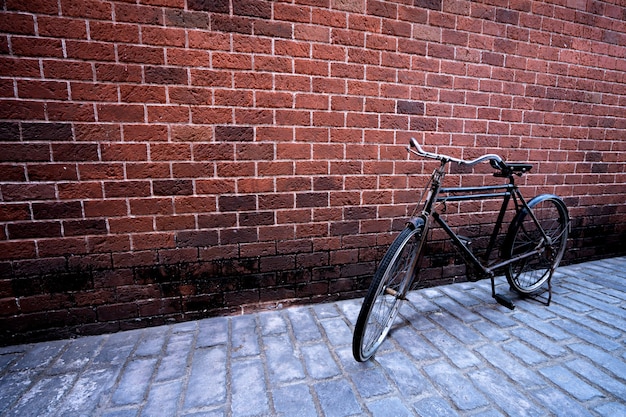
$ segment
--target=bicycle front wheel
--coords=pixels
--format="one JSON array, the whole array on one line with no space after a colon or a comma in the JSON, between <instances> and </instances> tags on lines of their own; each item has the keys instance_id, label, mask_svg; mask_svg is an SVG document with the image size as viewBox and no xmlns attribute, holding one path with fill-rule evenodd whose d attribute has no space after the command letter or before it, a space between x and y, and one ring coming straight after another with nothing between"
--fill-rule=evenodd
<instances>
[{"instance_id":1,"label":"bicycle front wheel","mask_svg":"<svg viewBox=\"0 0 626 417\"><path fill-rule=\"evenodd\" d=\"M401 304L417 272L416 267L422 250L425 237L423 220L418 219L417 227L406 227L393 242L383 258L380 265L375 274L363 303L357 320L353 337L353 356L357 361L362 362L372 357L384 340L392 326Z\"/></svg>"},{"instance_id":2,"label":"bicycle front wheel","mask_svg":"<svg viewBox=\"0 0 626 417\"><path fill-rule=\"evenodd\" d=\"M550 278L562 259L565 250L569 227L569 218L566 206L559 197L551 195L541 195L530 201L528 205L531 209L537 221L536 223L527 210L522 210L512 222L505 247L505 255L510 259L517 257L522 259L510 264L505 272L508 282L512 289L521 294L527 295L535 292ZM529 257L521 257L527 253Z\"/></svg>"}]
</instances>

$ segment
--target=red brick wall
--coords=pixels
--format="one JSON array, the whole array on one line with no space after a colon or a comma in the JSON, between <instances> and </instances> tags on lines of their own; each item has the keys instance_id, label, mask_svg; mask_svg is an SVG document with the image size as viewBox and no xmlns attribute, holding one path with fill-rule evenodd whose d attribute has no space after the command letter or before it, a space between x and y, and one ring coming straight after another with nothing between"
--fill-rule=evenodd
<instances>
[{"instance_id":1,"label":"red brick wall","mask_svg":"<svg viewBox=\"0 0 626 417\"><path fill-rule=\"evenodd\" d=\"M626 9L621 1L563 0L547 1L345 0L162 0L114 1L82 0L37 1L5 0L0 15L0 327L4 342L80 333L95 333L232 312L287 300L302 302L359 295L394 233L402 226L432 165L408 157L405 148L410 135L437 150L466 158L497 151L508 159L534 162L533 172L521 181L527 196L549 191L565 197L574 221L567 262L624 253L626 236ZM464 272L445 256L429 277L434 282L448 282ZM449 183L493 183L487 166L474 172L451 173ZM462 220L490 223L482 217L460 211Z\"/></svg>"}]
</instances>

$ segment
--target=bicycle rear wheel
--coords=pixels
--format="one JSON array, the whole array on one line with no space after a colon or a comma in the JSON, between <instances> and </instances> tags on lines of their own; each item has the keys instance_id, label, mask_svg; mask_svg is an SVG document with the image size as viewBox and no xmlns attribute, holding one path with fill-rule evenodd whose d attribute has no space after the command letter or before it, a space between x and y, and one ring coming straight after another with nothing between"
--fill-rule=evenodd
<instances>
[{"instance_id":1,"label":"bicycle rear wheel","mask_svg":"<svg viewBox=\"0 0 626 417\"><path fill-rule=\"evenodd\" d=\"M383 258L380 265L375 274L363 303L357 320L353 337L353 356L357 361L362 362L371 358L382 343L391 328L400 306L416 275L416 267L422 250L425 237L423 220L418 219L417 227L407 226L393 242Z\"/></svg>"},{"instance_id":2,"label":"bicycle rear wheel","mask_svg":"<svg viewBox=\"0 0 626 417\"><path fill-rule=\"evenodd\" d=\"M566 206L559 197L551 195L541 195L531 200L528 204L547 237L545 238L527 210L522 210L513 221L507 237L507 242L504 255L510 259L534 251L534 255L519 260L510 264L505 271L507 279L512 289L521 294L527 295L535 292L550 278L562 259L565 250L569 227L569 218Z\"/></svg>"}]
</instances>

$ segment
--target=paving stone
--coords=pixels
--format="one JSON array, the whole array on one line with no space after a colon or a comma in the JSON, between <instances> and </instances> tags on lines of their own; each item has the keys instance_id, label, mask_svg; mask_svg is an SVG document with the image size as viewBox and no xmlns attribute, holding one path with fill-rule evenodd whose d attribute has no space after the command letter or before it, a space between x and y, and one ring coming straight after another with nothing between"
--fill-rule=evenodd
<instances>
[{"instance_id":1,"label":"paving stone","mask_svg":"<svg viewBox=\"0 0 626 417\"><path fill-rule=\"evenodd\" d=\"M328 416L338 417L355 415L364 413L358 402L349 384L344 379L321 382L313 385L319 399L323 413Z\"/></svg>"},{"instance_id":2,"label":"paving stone","mask_svg":"<svg viewBox=\"0 0 626 417\"><path fill-rule=\"evenodd\" d=\"M440 307L425 297L423 290L410 292L407 296L409 303L403 303L405 304L409 304L419 313L424 314L440 310Z\"/></svg>"},{"instance_id":3,"label":"paving stone","mask_svg":"<svg viewBox=\"0 0 626 417\"><path fill-rule=\"evenodd\" d=\"M605 417L626 416L626 405L622 402L612 402L605 404L601 405L595 408L595 410L600 416Z\"/></svg>"},{"instance_id":4,"label":"paving stone","mask_svg":"<svg viewBox=\"0 0 626 417\"><path fill-rule=\"evenodd\" d=\"M319 340L321 339L321 334L317 326L317 322L311 310L307 307L292 308L286 313L291 323L295 338L299 342L304 343Z\"/></svg>"},{"instance_id":5,"label":"paving stone","mask_svg":"<svg viewBox=\"0 0 626 417\"><path fill-rule=\"evenodd\" d=\"M165 344L169 336L169 332L167 331L157 332L146 332L142 337L134 353L135 356L154 356L159 355L162 351Z\"/></svg>"},{"instance_id":6,"label":"paving stone","mask_svg":"<svg viewBox=\"0 0 626 417\"><path fill-rule=\"evenodd\" d=\"M503 417L505 416L498 411L493 409L490 410L486 411L475 414L473 417Z\"/></svg>"},{"instance_id":7,"label":"paving stone","mask_svg":"<svg viewBox=\"0 0 626 417\"><path fill-rule=\"evenodd\" d=\"M579 358L565 363L568 368L577 373L586 380L596 384L596 386L601 385L601 388L613 394L618 398L626 399L626 384L621 382L605 373L589 362Z\"/></svg>"},{"instance_id":8,"label":"paving stone","mask_svg":"<svg viewBox=\"0 0 626 417\"><path fill-rule=\"evenodd\" d=\"M269 413L269 402L267 394L267 389L264 376L263 365L260 359L247 359L240 362L234 362L232 365L232 414L241 417L264 415Z\"/></svg>"},{"instance_id":9,"label":"paving stone","mask_svg":"<svg viewBox=\"0 0 626 417\"><path fill-rule=\"evenodd\" d=\"M349 300L341 302L338 306L343 314L348 320L352 325L355 325L362 305L363 299L356 299L354 300Z\"/></svg>"},{"instance_id":10,"label":"paving stone","mask_svg":"<svg viewBox=\"0 0 626 417\"><path fill-rule=\"evenodd\" d=\"M353 343L352 342L352 329L350 329L343 319L339 318L334 318L332 319L320 321L328 338L328 339L333 346L339 346Z\"/></svg>"},{"instance_id":11,"label":"paving stone","mask_svg":"<svg viewBox=\"0 0 626 417\"><path fill-rule=\"evenodd\" d=\"M31 370L37 368L45 367L53 361L70 342L68 341L57 341L46 343L38 344L27 350L24 355L19 358L10 368L11 371Z\"/></svg>"},{"instance_id":12,"label":"paving stone","mask_svg":"<svg viewBox=\"0 0 626 417\"><path fill-rule=\"evenodd\" d=\"M307 371L310 376L315 379L320 379L329 378L340 374L340 371L330 352L325 344L314 344L316 345L304 346L301 349L305 362Z\"/></svg>"},{"instance_id":13,"label":"paving stone","mask_svg":"<svg viewBox=\"0 0 626 417\"><path fill-rule=\"evenodd\" d=\"M485 397L477 390L473 386L470 381L465 378L461 372L445 362L438 362L424 367L424 370L432 381L438 386L440 390L445 396L449 396L456 407L462 410L472 410L489 404Z\"/></svg>"},{"instance_id":14,"label":"paving stone","mask_svg":"<svg viewBox=\"0 0 626 417\"><path fill-rule=\"evenodd\" d=\"M529 347L523 343L516 340L506 344L502 346L505 349L516 357L520 359L524 362L529 365L535 365L546 362L548 359L545 355Z\"/></svg>"},{"instance_id":15,"label":"paving stone","mask_svg":"<svg viewBox=\"0 0 626 417\"><path fill-rule=\"evenodd\" d=\"M593 415L586 409L570 397L567 396L562 392L552 388L546 388L534 392L534 394L537 399L542 405L550 410L553 415L560 417L589 417Z\"/></svg>"},{"instance_id":16,"label":"paving stone","mask_svg":"<svg viewBox=\"0 0 626 417\"><path fill-rule=\"evenodd\" d=\"M442 292L455 302L460 304L465 307L469 307L484 304L485 300L481 298L477 298L471 295L471 291L459 285L455 286L445 286L441 288ZM472 314L469 310L466 310Z\"/></svg>"},{"instance_id":17,"label":"paving stone","mask_svg":"<svg viewBox=\"0 0 626 417\"><path fill-rule=\"evenodd\" d=\"M528 397L516 387L507 382L505 377L496 374L494 370L485 369L472 372L469 375L471 379L481 391L491 399L497 407L503 410L508 415L521 416L543 416L547 413L536 404L532 402Z\"/></svg>"},{"instance_id":18,"label":"paving stone","mask_svg":"<svg viewBox=\"0 0 626 417\"><path fill-rule=\"evenodd\" d=\"M37 373L31 370L25 370L27 371L13 372L3 375L0 381L0 413L10 408L12 404L18 401L21 396L34 384L34 378Z\"/></svg>"},{"instance_id":19,"label":"paving stone","mask_svg":"<svg viewBox=\"0 0 626 417\"><path fill-rule=\"evenodd\" d=\"M415 365L409 359L406 355L400 352L392 352L388 354L377 356L376 359L394 382L403 396L417 395L426 392L435 390L432 386Z\"/></svg>"},{"instance_id":20,"label":"paving stone","mask_svg":"<svg viewBox=\"0 0 626 417\"><path fill-rule=\"evenodd\" d=\"M482 341L483 340L480 335L472 330L471 327L447 313L431 314L431 319L437 323L448 332L465 345L472 345Z\"/></svg>"},{"instance_id":21,"label":"paving stone","mask_svg":"<svg viewBox=\"0 0 626 417\"><path fill-rule=\"evenodd\" d=\"M620 331L626 328L626 320L615 315L600 311L595 310L589 313L588 312L588 316L595 319Z\"/></svg>"},{"instance_id":22,"label":"paving stone","mask_svg":"<svg viewBox=\"0 0 626 417\"><path fill-rule=\"evenodd\" d=\"M537 349L543 353L552 357L557 357L562 356L567 353L567 350L561 346L535 331L527 328L520 327L512 330L511 334L516 337Z\"/></svg>"},{"instance_id":23,"label":"paving stone","mask_svg":"<svg viewBox=\"0 0 626 417\"><path fill-rule=\"evenodd\" d=\"M50 368L48 372L53 374L69 370L77 371L90 362L97 352L102 342L102 338L92 337L84 337L86 338L75 339L70 342L60 356L55 361Z\"/></svg>"},{"instance_id":24,"label":"paving stone","mask_svg":"<svg viewBox=\"0 0 626 417\"><path fill-rule=\"evenodd\" d=\"M261 350L259 345L258 334L257 336L256 316L252 315L247 315L245 316L239 316L231 318L232 328L231 340L232 348L232 356L233 358L259 355Z\"/></svg>"},{"instance_id":25,"label":"paving stone","mask_svg":"<svg viewBox=\"0 0 626 417\"><path fill-rule=\"evenodd\" d=\"M433 299L433 302L440 306L446 313L454 316L458 319L465 323L469 323L480 320L479 316L463 306L459 304L454 300L447 296L445 297L438 297ZM430 317L438 317L438 314L434 314Z\"/></svg>"},{"instance_id":26,"label":"paving stone","mask_svg":"<svg viewBox=\"0 0 626 417\"><path fill-rule=\"evenodd\" d=\"M181 378L187 373L187 365L189 354L193 345L194 338L192 334L186 333L177 333L172 335L167 344L165 355L163 356L157 371L156 381L159 382Z\"/></svg>"},{"instance_id":27,"label":"paving stone","mask_svg":"<svg viewBox=\"0 0 626 417\"><path fill-rule=\"evenodd\" d=\"M574 293L567 296L583 303L587 304L595 309L598 309L615 315L624 317L625 314L623 309L618 306L609 304L605 302L589 296L585 294Z\"/></svg>"},{"instance_id":28,"label":"paving stone","mask_svg":"<svg viewBox=\"0 0 626 417\"><path fill-rule=\"evenodd\" d=\"M482 308L477 310L478 314L487 319L496 325L502 328L512 327L517 325L518 323L510 317L510 311L504 307L498 305L491 308ZM500 307L501 307L507 310L502 310Z\"/></svg>"},{"instance_id":29,"label":"paving stone","mask_svg":"<svg viewBox=\"0 0 626 417\"><path fill-rule=\"evenodd\" d=\"M420 416L454 417L460 415L452 409L448 403L441 398L435 397L428 397L417 402L414 406L415 409Z\"/></svg>"},{"instance_id":30,"label":"paving stone","mask_svg":"<svg viewBox=\"0 0 626 417\"><path fill-rule=\"evenodd\" d=\"M481 321L472 324L472 328L473 328L486 338L493 342L502 342L510 338L509 334L504 330L498 327L493 324L488 322Z\"/></svg>"},{"instance_id":31,"label":"paving stone","mask_svg":"<svg viewBox=\"0 0 626 417\"><path fill-rule=\"evenodd\" d=\"M264 312L259 314L259 320L261 324L261 335L281 334L287 332L287 326L285 320L282 315L282 312L278 311L273 311L271 312Z\"/></svg>"},{"instance_id":32,"label":"paving stone","mask_svg":"<svg viewBox=\"0 0 626 417\"><path fill-rule=\"evenodd\" d=\"M579 400L584 401L589 400L595 397L603 395L599 391L583 381L568 370L561 366L551 366L539 370L539 372L549 379L563 390L567 392Z\"/></svg>"},{"instance_id":33,"label":"paving stone","mask_svg":"<svg viewBox=\"0 0 626 417\"><path fill-rule=\"evenodd\" d=\"M139 412L139 408L124 408L126 409L114 410L108 410L104 412L103 411L102 417L135 417L137 416Z\"/></svg>"},{"instance_id":34,"label":"paving stone","mask_svg":"<svg viewBox=\"0 0 626 417\"><path fill-rule=\"evenodd\" d=\"M424 336L454 363L458 368L464 368L479 365L480 361L471 351L461 344L458 340L454 339L447 334L441 331L429 331L424 333Z\"/></svg>"},{"instance_id":35,"label":"paving stone","mask_svg":"<svg viewBox=\"0 0 626 417\"><path fill-rule=\"evenodd\" d=\"M593 346L578 343L567 346L573 351L588 358L593 362L603 367L619 378L626 380L626 362L623 361Z\"/></svg>"},{"instance_id":36,"label":"paving stone","mask_svg":"<svg viewBox=\"0 0 626 417\"><path fill-rule=\"evenodd\" d=\"M226 375L226 348L222 346L217 346L212 348L195 350L193 355L191 373L189 377L184 403L184 408L189 409L201 407L218 405L224 402L227 394L226 390L227 386Z\"/></svg>"},{"instance_id":37,"label":"paving stone","mask_svg":"<svg viewBox=\"0 0 626 417\"><path fill-rule=\"evenodd\" d=\"M325 304L316 304L312 306L313 309L318 319L321 320L340 317L340 315L334 303L327 303Z\"/></svg>"},{"instance_id":38,"label":"paving stone","mask_svg":"<svg viewBox=\"0 0 626 417\"><path fill-rule=\"evenodd\" d=\"M138 342L135 336L117 333L108 336L104 336L105 340L98 353L92 362L97 365L108 366L122 366L127 360Z\"/></svg>"},{"instance_id":39,"label":"paving stone","mask_svg":"<svg viewBox=\"0 0 626 417\"><path fill-rule=\"evenodd\" d=\"M360 371L351 373L351 377L352 381L355 385L360 396L367 399L373 397L382 395L391 392L393 388L380 369L367 369Z\"/></svg>"},{"instance_id":40,"label":"paving stone","mask_svg":"<svg viewBox=\"0 0 626 417\"><path fill-rule=\"evenodd\" d=\"M69 393L65 395L63 403L59 410L59 416L89 416L94 414L95 408L99 405L99 401L102 396L109 392L115 383L118 373L113 369L102 368L104 369L88 369L81 374Z\"/></svg>"},{"instance_id":41,"label":"paving stone","mask_svg":"<svg viewBox=\"0 0 626 417\"><path fill-rule=\"evenodd\" d=\"M144 397L148 389L151 378L157 362L157 358L141 358L130 361L123 371L120 381L112 397L112 402L116 405L123 405L136 404L144 400Z\"/></svg>"},{"instance_id":42,"label":"paving stone","mask_svg":"<svg viewBox=\"0 0 626 417\"><path fill-rule=\"evenodd\" d=\"M407 325L412 327L418 331L424 331L438 327L428 318L427 314L416 310L413 307L410 303L404 302L401 306L399 313L399 317L396 320L392 332L394 328L399 328Z\"/></svg>"},{"instance_id":43,"label":"paving stone","mask_svg":"<svg viewBox=\"0 0 626 417\"><path fill-rule=\"evenodd\" d=\"M183 385L181 379L158 384L153 384L151 387L146 404L142 411L141 415L147 417L162 415L163 416L175 416L177 411L178 402L182 392Z\"/></svg>"},{"instance_id":44,"label":"paving stone","mask_svg":"<svg viewBox=\"0 0 626 417\"><path fill-rule=\"evenodd\" d=\"M308 386L304 385L291 385L273 390L273 402L278 416L285 417L297 416L300 417L316 417L318 414Z\"/></svg>"},{"instance_id":45,"label":"paving stone","mask_svg":"<svg viewBox=\"0 0 626 417\"><path fill-rule=\"evenodd\" d=\"M529 327L535 330L552 339L559 341L565 340L571 338L571 335L558 327L549 322L543 321L534 316L527 313L516 313L515 318L523 323Z\"/></svg>"},{"instance_id":46,"label":"paving stone","mask_svg":"<svg viewBox=\"0 0 626 417\"><path fill-rule=\"evenodd\" d=\"M289 382L305 378L304 369L300 360L296 357L295 350L287 334L279 334L281 335L264 336L263 343L267 360L270 382L275 383L279 383Z\"/></svg>"},{"instance_id":47,"label":"paving stone","mask_svg":"<svg viewBox=\"0 0 626 417\"><path fill-rule=\"evenodd\" d=\"M220 345L224 345L228 343L228 335L229 319L226 317L216 317L199 321L198 326L198 333L196 341L196 348L202 348Z\"/></svg>"},{"instance_id":48,"label":"paving stone","mask_svg":"<svg viewBox=\"0 0 626 417\"><path fill-rule=\"evenodd\" d=\"M615 350L623 346L622 344L614 341L595 332L585 327L581 326L581 324L573 322L567 319L560 319L552 321L554 324L562 328L571 334L590 343L609 351Z\"/></svg>"},{"instance_id":49,"label":"paving stone","mask_svg":"<svg viewBox=\"0 0 626 417\"><path fill-rule=\"evenodd\" d=\"M517 383L527 387L545 385L545 381L536 373L507 353L502 348L492 345L485 345L476 349L491 365L505 373L509 378Z\"/></svg>"},{"instance_id":50,"label":"paving stone","mask_svg":"<svg viewBox=\"0 0 626 417\"><path fill-rule=\"evenodd\" d=\"M386 398L368 403L367 406L370 411L374 416L381 417L409 417L413 416L410 410L397 398Z\"/></svg>"},{"instance_id":51,"label":"paving stone","mask_svg":"<svg viewBox=\"0 0 626 417\"><path fill-rule=\"evenodd\" d=\"M37 416L52 415L57 406L65 394L72 386L76 378L76 374L68 374L49 376L40 380L26 393L22 396L15 406L14 406L4 416Z\"/></svg>"},{"instance_id":52,"label":"paving stone","mask_svg":"<svg viewBox=\"0 0 626 417\"><path fill-rule=\"evenodd\" d=\"M404 326L393 330L391 336L398 344L401 348L405 350L415 359L419 361L434 359L441 357L440 353L422 337L409 326Z\"/></svg>"}]
</instances>

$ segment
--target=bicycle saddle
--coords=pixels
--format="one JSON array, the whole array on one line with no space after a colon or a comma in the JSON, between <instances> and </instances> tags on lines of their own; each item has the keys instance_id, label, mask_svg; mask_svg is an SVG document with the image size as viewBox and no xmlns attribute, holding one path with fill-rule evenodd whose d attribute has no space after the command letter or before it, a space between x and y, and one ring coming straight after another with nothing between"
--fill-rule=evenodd
<instances>
[{"instance_id":1,"label":"bicycle saddle","mask_svg":"<svg viewBox=\"0 0 626 417\"><path fill-rule=\"evenodd\" d=\"M491 163L492 167L499 170L500 172L494 174L494 176L501 177L508 177L514 174L520 176L532 169L533 165L528 163L506 162L505 161L497 162L492 160Z\"/></svg>"}]
</instances>

